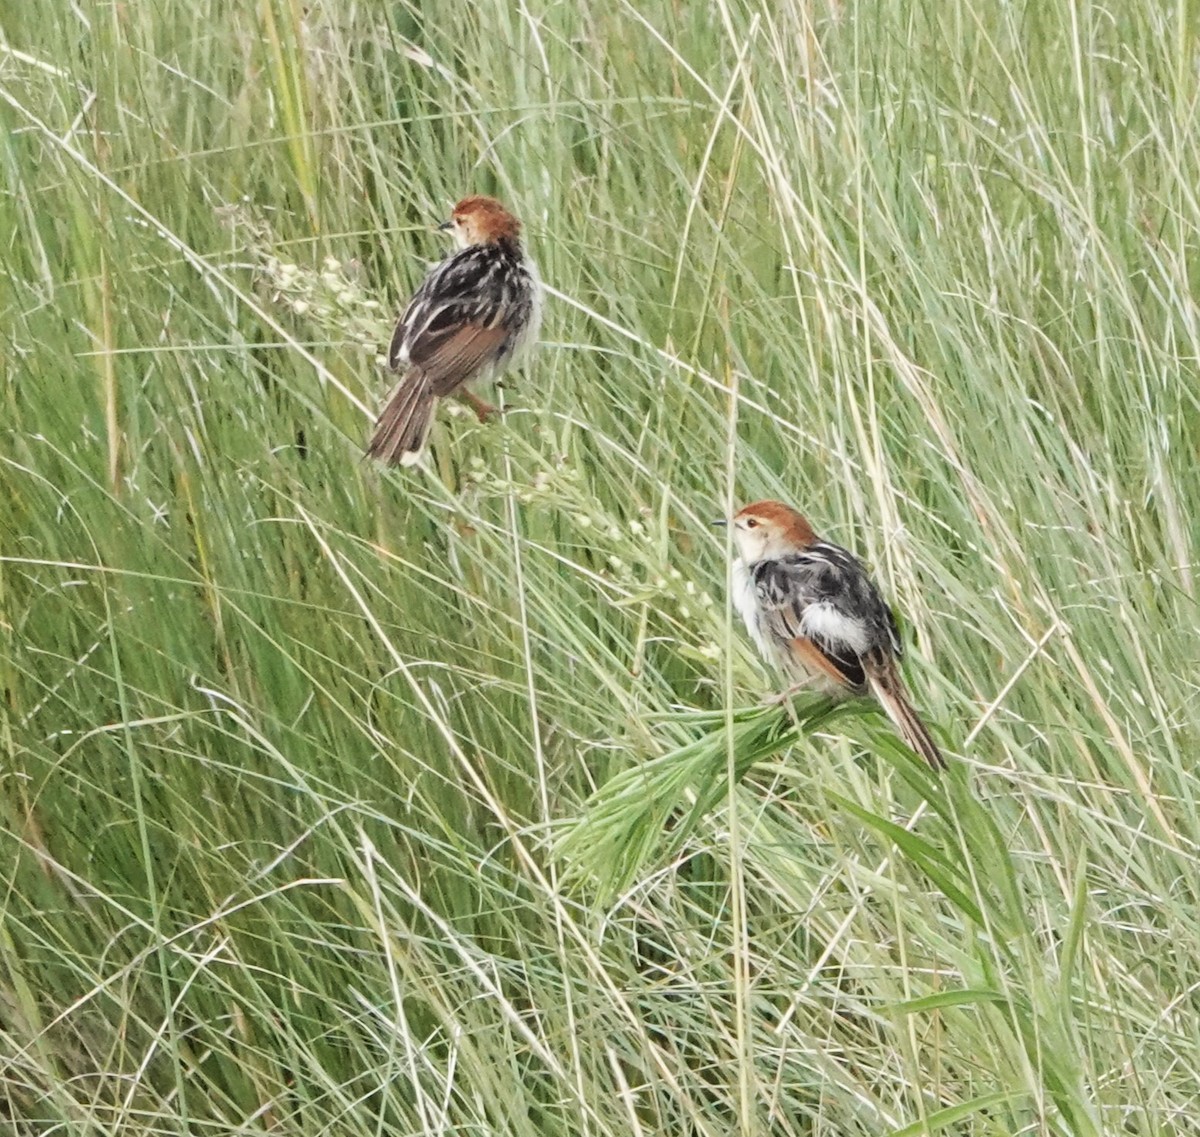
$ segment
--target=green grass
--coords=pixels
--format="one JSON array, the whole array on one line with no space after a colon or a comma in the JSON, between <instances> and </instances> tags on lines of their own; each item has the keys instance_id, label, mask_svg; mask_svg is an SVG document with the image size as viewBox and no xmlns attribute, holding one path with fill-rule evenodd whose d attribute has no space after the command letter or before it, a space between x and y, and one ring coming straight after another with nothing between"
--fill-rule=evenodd
<instances>
[{"instance_id":1,"label":"green grass","mask_svg":"<svg viewBox=\"0 0 1200 1137\"><path fill-rule=\"evenodd\" d=\"M1200 910L1196 562L1200 489L1198 28L1186 4L822 2L375 5L237 0L108 4L0 4L0 460L6 492L0 501L0 1119L22 1134L847 1135L1152 1135L1194 1132L1200 1101ZM725 538L706 524L734 503L766 495L800 504L823 533L863 554L905 618L910 686L953 758L939 783L856 708L799 735L748 709L769 686L724 605ZM440 412L428 471L383 472L359 457L388 380L376 360L396 308L445 246L431 225L469 191L496 192L518 210L553 296L539 353L506 387L503 424Z\"/></svg>"}]
</instances>

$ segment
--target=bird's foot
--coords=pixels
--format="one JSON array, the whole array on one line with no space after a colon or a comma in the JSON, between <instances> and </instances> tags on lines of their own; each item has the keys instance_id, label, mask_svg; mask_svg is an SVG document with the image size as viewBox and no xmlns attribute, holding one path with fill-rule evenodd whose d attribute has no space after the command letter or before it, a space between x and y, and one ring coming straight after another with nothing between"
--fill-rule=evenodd
<instances>
[{"instance_id":1,"label":"bird's foot","mask_svg":"<svg viewBox=\"0 0 1200 1137\"><path fill-rule=\"evenodd\" d=\"M761 701L763 706L778 706L788 703L794 695L805 689L806 684L800 683L787 688L783 691L766 695Z\"/></svg>"},{"instance_id":2,"label":"bird's foot","mask_svg":"<svg viewBox=\"0 0 1200 1137\"><path fill-rule=\"evenodd\" d=\"M485 423L491 418L502 413L499 408L478 397L472 392L465 390L460 393L461 398L470 404L477 416L480 423Z\"/></svg>"}]
</instances>

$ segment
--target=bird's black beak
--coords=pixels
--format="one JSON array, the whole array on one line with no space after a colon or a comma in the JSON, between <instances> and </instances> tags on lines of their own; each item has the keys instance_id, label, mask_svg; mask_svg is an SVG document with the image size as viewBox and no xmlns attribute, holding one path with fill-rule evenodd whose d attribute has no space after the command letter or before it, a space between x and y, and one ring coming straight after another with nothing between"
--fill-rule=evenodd
<instances>
[{"instance_id":1,"label":"bird's black beak","mask_svg":"<svg viewBox=\"0 0 1200 1137\"><path fill-rule=\"evenodd\" d=\"M709 523L713 526L724 526L728 525L728 519L717 519Z\"/></svg>"},{"instance_id":2,"label":"bird's black beak","mask_svg":"<svg viewBox=\"0 0 1200 1137\"><path fill-rule=\"evenodd\" d=\"M439 231L448 231L452 229L454 224L453 219L447 219L438 225L437 227Z\"/></svg>"}]
</instances>

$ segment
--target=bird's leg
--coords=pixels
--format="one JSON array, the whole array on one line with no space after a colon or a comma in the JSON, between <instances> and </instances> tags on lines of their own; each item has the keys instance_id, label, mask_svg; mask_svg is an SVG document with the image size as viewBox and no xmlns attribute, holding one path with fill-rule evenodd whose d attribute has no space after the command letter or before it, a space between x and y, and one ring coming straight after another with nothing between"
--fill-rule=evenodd
<instances>
[{"instance_id":1,"label":"bird's leg","mask_svg":"<svg viewBox=\"0 0 1200 1137\"><path fill-rule=\"evenodd\" d=\"M762 700L762 706L775 706L785 704L795 695L805 690L811 689L811 680L805 680L794 684L782 691L765 696Z\"/></svg>"},{"instance_id":2,"label":"bird's leg","mask_svg":"<svg viewBox=\"0 0 1200 1137\"><path fill-rule=\"evenodd\" d=\"M491 417L501 413L498 408L482 399L466 388L462 388L457 394L473 408L480 422L484 423Z\"/></svg>"}]
</instances>

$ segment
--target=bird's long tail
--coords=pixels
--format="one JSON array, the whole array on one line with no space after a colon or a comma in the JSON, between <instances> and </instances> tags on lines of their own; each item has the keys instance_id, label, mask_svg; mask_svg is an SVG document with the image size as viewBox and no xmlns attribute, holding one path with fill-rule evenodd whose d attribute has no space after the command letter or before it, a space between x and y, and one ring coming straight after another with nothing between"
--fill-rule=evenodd
<instances>
[{"instance_id":1,"label":"bird's long tail","mask_svg":"<svg viewBox=\"0 0 1200 1137\"><path fill-rule=\"evenodd\" d=\"M388 464L413 465L419 459L429 432L434 408L437 400L428 381L420 370L412 369L403 377L380 414L366 452L369 457L377 458Z\"/></svg>"},{"instance_id":2,"label":"bird's long tail","mask_svg":"<svg viewBox=\"0 0 1200 1137\"><path fill-rule=\"evenodd\" d=\"M925 725L911 704L904 686L893 661L889 660L885 665L867 668L867 677L871 690L907 745L926 760L934 770L945 770L947 763Z\"/></svg>"}]
</instances>

